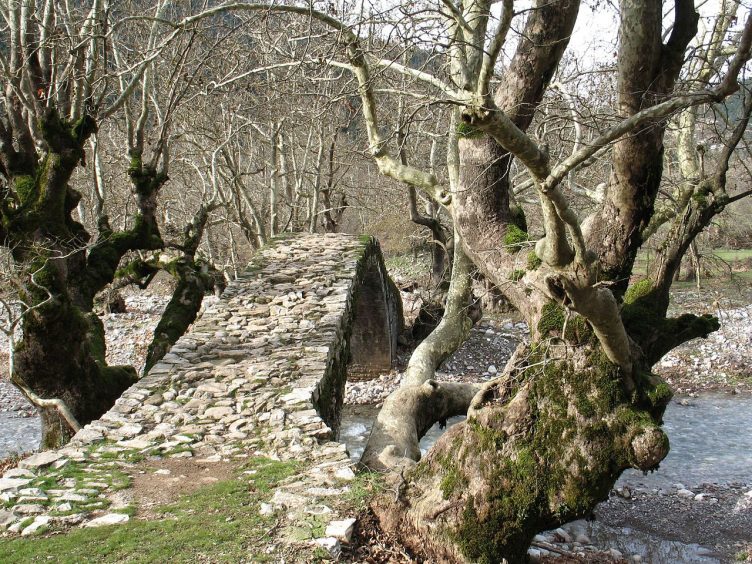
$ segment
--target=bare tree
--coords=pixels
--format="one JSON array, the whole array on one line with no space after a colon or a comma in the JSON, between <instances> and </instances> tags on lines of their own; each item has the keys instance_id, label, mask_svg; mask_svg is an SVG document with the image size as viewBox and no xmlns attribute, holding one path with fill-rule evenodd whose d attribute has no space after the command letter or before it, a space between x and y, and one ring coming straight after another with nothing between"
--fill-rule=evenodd
<instances>
[{"instance_id":1,"label":"bare tree","mask_svg":"<svg viewBox=\"0 0 752 564\"><path fill-rule=\"evenodd\" d=\"M688 194L667 217L659 257L647 279L630 285L636 255L648 235L663 177L666 131L671 118L691 122L693 109L718 103L735 92L751 53L752 19L733 24L734 2L724 2L710 37L688 52L699 20L692 0L665 2L626 0L619 3L620 30L613 95L592 111L584 108L561 63L581 7L578 0L537 0L523 8L512 1L450 0L357 13L318 10L312 5L223 2L195 12L159 1L152 17L113 21L101 0L83 18L62 12L55 2L8 4L9 59L3 61L6 83L1 159L4 179L2 237L12 243L13 256L41 281L44 292L31 290L33 311L24 322L24 341L16 351L17 372L49 397L62 398L81 423L93 418L134 376L133 370L104 368L101 326L90 314L94 294L111 281L125 252L162 249L166 244L158 229L156 197L164 188L175 139L171 134L178 107L188 94L236 96L220 120L195 165L212 190L180 249L190 259L210 208L219 202L253 246L285 229L310 229L322 215L332 231L342 224L333 192L340 130L299 124L300 115L267 94L283 86L300 98L316 99L315 112L345 103L361 113L369 157L382 174L420 193L453 220L454 258L444 316L437 330L416 350L401 388L385 402L363 460L382 469L401 469L398 495L377 500L373 507L384 528L398 533L416 552L441 561L521 561L535 532L591 512L625 468L654 469L668 453L668 441L659 424L672 391L650 368L674 346L717 329L717 320L708 316L668 317L669 288L682 256L715 215L748 192L729 195L726 180L734 152L743 139L751 108L749 97L724 132L724 145L698 176L686 158ZM468 307L473 264L519 310L532 331L499 377L481 387L439 384L431 378L439 365L464 339L471 323ZM137 216L119 232L103 220L96 241L85 251L88 233L70 217L80 198L68 183L99 121L118 115L125 119ZM243 40L234 45L232 69L209 65L211 41L255 26L264 28L263 57L243 57ZM441 172L409 147L408 115L438 122L426 131L439 135L450 121ZM434 422L461 411L469 414L421 460L417 440ZM62 386L44 367L75 348L61 369L69 380ZM67 41L48 36L50 16L66 24ZM207 29L202 57L191 58L199 29ZM302 34L287 42L283 27L297 21ZM389 111L399 99L416 101L409 112ZM582 221L574 208L586 197L588 216ZM51 347L51 335L63 334L62 323L70 336ZM254 115L243 110L245 102L268 111ZM295 80L296 73L316 73L316 80ZM186 134L186 141L200 146L199 134ZM206 78L203 88L184 87ZM127 48L136 39L146 49Z\"/></svg>"}]
</instances>

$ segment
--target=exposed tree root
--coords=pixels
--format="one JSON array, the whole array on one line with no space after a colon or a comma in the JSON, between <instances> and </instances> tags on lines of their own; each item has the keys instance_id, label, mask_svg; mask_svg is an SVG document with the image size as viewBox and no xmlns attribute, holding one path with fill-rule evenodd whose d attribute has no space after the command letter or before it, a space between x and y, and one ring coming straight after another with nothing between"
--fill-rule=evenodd
<instances>
[{"instance_id":1,"label":"exposed tree root","mask_svg":"<svg viewBox=\"0 0 752 564\"><path fill-rule=\"evenodd\" d=\"M433 380L428 380L419 386L408 386L399 388L387 398L374 424L361 464L372 470L385 471L411 466L421 458L419 441L436 422L444 422L451 417L465 414L480 385L463 383L440 383Z\"/></svg>"}]
</instances>

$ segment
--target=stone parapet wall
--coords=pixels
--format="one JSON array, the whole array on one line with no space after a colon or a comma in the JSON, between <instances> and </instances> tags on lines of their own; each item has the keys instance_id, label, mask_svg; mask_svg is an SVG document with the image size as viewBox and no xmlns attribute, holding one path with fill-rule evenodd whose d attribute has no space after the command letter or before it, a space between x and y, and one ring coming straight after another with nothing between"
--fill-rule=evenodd
<instances>
[{"instance_id":1,"label":"stone parapet wall","mask_svg":"<svg viewBox=\"0 0 752 564\"><path fill-rule=\"evenodd\" d=\"M116 511L129 503L128 488L141 460L183 458L209 463L259 456L307 461L302 476L275 491L271 505L286 509L286 519L291 523L308 508L325 506L328 498L341 495L355 475L344 445L336 442L352 340L356 340L359 372L368 372L369 353L377 370L388 369L396 350L396 338L401 322L401 306L389 283L377 243L372 238L337 235L302 235L277 239L256 254L244 275L230 284L219 301L207 307L191 329L148 374L128 390L102 418L85 426L65 448L34 455L0 478L0 527L24 536L46 529L125 522L129 515ZM325 514L328 521L339 518L334 511Z\"/></svg>"}]
</instances>

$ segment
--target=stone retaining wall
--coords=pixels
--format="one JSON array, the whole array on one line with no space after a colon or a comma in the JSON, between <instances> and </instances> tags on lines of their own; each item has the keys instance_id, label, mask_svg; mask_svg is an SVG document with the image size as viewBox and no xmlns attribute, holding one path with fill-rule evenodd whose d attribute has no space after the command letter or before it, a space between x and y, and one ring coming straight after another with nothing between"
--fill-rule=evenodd
<instances>
[{"instance_id":1,"label":"stone retaining wall","mask_svg":"<svg viewBox=\"0 0 752 564\"><path fill-rule=\"evenodd\" d=\"M402 307L386 273L376 240L342 235L301 235L275 240L256 255L245 273L227 288L220 301L208 307L191 329L150 373L125 392L108 414L84 427L65 448L33 455L0 478L0 527L25 536L47 529L126 522L130 516L117 510L129 504L128 487L141 459L193 458L203 464L259 456L307 461L305 473L275 492L271 510L284 508L288 526L314 507L329 522L341 517L328 508L327 499L341 495L355 475L344 445L336 442L351 346L359 374L388 369L394 357Z\"/></svg>"}]
</instances>

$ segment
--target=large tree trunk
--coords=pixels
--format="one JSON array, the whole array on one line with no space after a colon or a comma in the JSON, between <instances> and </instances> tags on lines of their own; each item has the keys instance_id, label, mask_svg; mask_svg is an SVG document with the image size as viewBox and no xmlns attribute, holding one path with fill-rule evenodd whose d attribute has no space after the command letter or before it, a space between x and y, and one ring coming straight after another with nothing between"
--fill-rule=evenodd
<instances>
[{"instance_id":1,"label":"large tree trunk","mask_svg":"<svg viewBox=\"0 0 752 564\"><path fill-rule=\"evenodd\" d=\"M469 303L472 298L471 269L472 264L460 247L455 253L450 285L442 318L439 324L420 344L413 353L398 389L387 398L375 421L360 463L368 469L382 471L410 467L420 459L419 441L436 422L444 422L451 417L465 414L479 386L465 383L440 383L433 380L437 368L466 340L473 323L469 313Z\"/></svg>"},{"instance_id":2,"label":"large tree trunk","mask_svg":"<svg viewBox=\"0 0 752 564\"><path fill-rule=\"evenodd\" d=\"M107 366L105 361L104 334L101 322L94 314L85 314L70 303L53 302L29 314L24 324L23 339L15 352L15 372L14 377L42 398L54 398L63 401L81 426L100 416L110 408L125 389L137 380L136 370L129 366ZM66 443L75 431L55 407L44 407L40 409L42 416L42 448L52 448Z\"/></svg>"},{"instance_id":3,"label":"large tree trunk","mask_svg":"<svg viewBox=\"0 0 752 564\"><path fill-rule=\"evenodd\" d=\"M204 296L213 288L224 289L224 280L221 274L209 264L202 261L197 261L195 257L211 212L214 206L202 204L185 231L183 241L179 246L183 252L181 257L157 268L169 272L177 281L176 287L155 331L152 341L149 346L143 371L145 375L160 360L186 331L195 320L202 305Z\"/></svg>"},{"instance_id":4,"label":"large tree trunk","mask_svg":"<svg viewBox=\"0 0 752 564\"><path fill-rule=\"evenodd\" d=\"M459 181L452 193L452 214L466 251L483 275L498 285L529 323L532 343L520 347L501 377L480 391L472 401L467 422L453 427L407 475L395 502L394 496L380 498L373 506L384 528L399 535L417 554L442 562L521 562L535 533L590 513L627 467L653 470L668 452L668 441L659 424L672 391L649 370L661 354L683 340L713 331L714 320L692 316L667 321L664 311L646 317L653 296L639 287L629 294L621 318L618 300L625 290L640 241L639 233L649 219L661 174L663 126L655 123L625 139L614 151L614 171L607 199L586 234L590 257L580 247L576 261L564 228L564 208L556 207L549 193L541 196L547 237L533 248L523 223L509 204L510 153L499 144L508 142L534 174L542 174L545 150L532 155L519 136L489 138L469 113L469 119L459 131ZM628 116L663 99L672 88L686 44L697 20L689 2L677 2L676 26L666 47L661 45L661 16L649 2L623 2L619 95L622 112ZM578 2L539 2L528 18L519 47L493 99L517 130L526 131L568 41L578 10ZM642 63L637 45L644 40L652 53ZM587 270L589 261L604 261L597 277ZM615 281L616 295L596 281Z\"/></svg>"},{"instance_id":5,"label":"large tree trunk","mask_svg":"<svg viewBox=\"0 0 752 564\"><path fill-rule=\"evenodd\" d=\"M591 338L583 334L584 344L567 347L540 343L530 346L522 345L502 376L485 387L474 399L467 421L453 426L407 477L396 500L391 496L379 499L374 510L385 528L396 533L416 554L442 562L525 562L527 549L535 533L590 514L596 503L606 499L615 480L625 468L654 469L668 452L668 439L659 427L664 409L672 394L661 380L645 371L635 394L625 394L619 368L609 362Z\"/></svg>"},{"instance_id":6,"label":"large tree trunk","mask_svg":"<svg viewBox=\"0 0 752 564\"><path fill-rule=\"evenodd\" d=\"M134 157L130 172L140 212L131 230L113 233L105 217L101 218L99 237L87 251L86 246L90 238L83 226L72 219L71 214L80 200L80 194L68 185L74 170L83 159L85 142L96 129L94 121L87 117L72 123L59 117L51 108L39 122L48 150L40 162L35 154L17 153L7 144L3 147L2 171L12 189L5 194L1 210L4 239L25 279L19 290L28 309L23 312L22 339L14 351L12 380L41 408L43 427L42 447L48 448L62 445L69 439L76 426L85 424L106 412L124 390L137 379L133 367L110 367L106 365L104 332L101 321L91 312L95 295L112 281L121 257L129 250L140 248L160 248L162 243L155 221L156 193L166 179L140 164L140 158ZM61 413L60 405L76 421L73 426Z\"/></svg>"}]
</instances>

